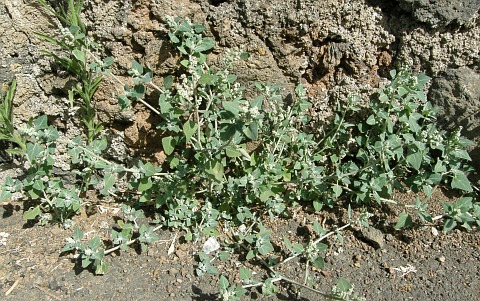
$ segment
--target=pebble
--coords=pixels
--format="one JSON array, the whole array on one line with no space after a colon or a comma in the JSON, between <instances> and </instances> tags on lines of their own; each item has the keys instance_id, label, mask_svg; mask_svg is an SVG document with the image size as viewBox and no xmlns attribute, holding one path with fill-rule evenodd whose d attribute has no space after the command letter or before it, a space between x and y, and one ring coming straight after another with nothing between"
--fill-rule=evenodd
<instances>
[{"instance_id":1,"label":"pebble","mask_svg":"<svg viewBox=\"0 0 480 301\"><path fill-rule=\"evenodd\" d=\"M446 259L445 256L441 255L443 256L438 257L437 259L440 263L444 263Z\"/></svg>"},{"instance_id":2,"label":"pebble","mask_svg":"<svg viewBox=\"0 0 480 301\"><path fill-rule=\"evenodd\" d=\"M383 233L379 230L375 228L371 227L368 228L363 228L362 227L361 232L363 236L367 241L371 242L374 247L374 248L378 249L378 248L382 249L384 246L385 242Z\"/></svg>"},{"instance_id":3,"label":"pebble","mask_svg":"<svg viewBox=\"0 0 480 301\"><path fill-rule=\"evenodd\" d=\"M186 252L180 249L177 249L175 252L175 254L179 259L183 259L186 255Z\"/></svg>"},{"instance_id":4,"label":"pebble","mask_svg":"<svg viewBox=\"0 0 480 301\"><path fill-rule=\"evenodd\" d=\"M59 289L60 287L60 286L57 280L55 279L51 281L50 281L48 285L48 286L50 289L55 291Z\"/></svg>"}]
</instances>

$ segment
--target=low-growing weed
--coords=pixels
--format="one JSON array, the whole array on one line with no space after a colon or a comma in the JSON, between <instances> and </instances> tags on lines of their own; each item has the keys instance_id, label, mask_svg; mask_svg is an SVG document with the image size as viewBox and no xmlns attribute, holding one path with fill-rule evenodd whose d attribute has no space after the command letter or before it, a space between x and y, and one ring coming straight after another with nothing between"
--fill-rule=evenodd
<instances>
[{"instance_id":1,"label":"low-growing weed","mask_svg":"<svg viewBox=\"0 0 480 301\"><path fill-rule=\"evenodd\" d=\"M358 97L351 96L346 103L339 101L332 122L323 128L306 130L312 118L306 89L299 83L292 98L286 101L279 85L256 83L257 96L248 99L244 94L245 88L231 71L237 62L248 59L248 54L235 50L227 50L222 63L215 67L208 62L208 54L215 46L215 40L205 36L205 27L186 19L167 17L168 37L181 55L179 76L167 76L160 87L153 83L153 72L135 60L129 72L135 86L124 85L125 93L119 97L119 106L129 110L132 101L144 102L143 97L154 90L159 95L157 107L147 106L162 118L156 126L161 135L162 148L167 160L161 167L143 161L129 167L103 159L102 154L108 150L108 144L101 134L102 126L97 122L93 97L113 60L108 58L101 63L92 52L99 47L88 39L87 31L80 18L81 2L69 0L67 12L57 13L41 0L68 28L60 40L39 33L40 37L61 48L62 54L46 52L79 81L68 94L73 106L79 96L83 122L86 126L86 141L80 137L64 139L53 126L47 124L47 116L37 117L24 129L14 127L11 112L14 84L1 104L0 138L18 145L27 169L22 181L8 178L1 189L0 200L10 199L15 191L36 204L25 213L25 218L39 222L60 221L67 227L72 225L71 217L80 211L86 191L96 189L99 196L112 196L129 202L121 204L123 216L112 229L110 242L113 247L107 250L98 236L88 239L78 226L62 252L76 252L83 268L91 268L100 275L109 269L104 256L116 250L126 250L133 244L139 244L142 251L159 239L156 233L161 227L184 230L186 240L199 241L209 237L222 239L223 245L218 254L198 253L197 276L212 275L220 280L220 300L237 300L253 287L260 287L264 295L276 294L278 282L285 281L335 300L361 300L347 280L341 278L331 294L323 294L307 284L310 268L324 269L325 238L334 235L340 240L349 223L329 232L316 221L312 221L315 240L297 242L284 238L279 247L272 243L272 231L264 226L265 219L292 216L288 209L301 205L318 211L335 206L347 206L351 218L351 203L360 206L363 211L355 222L368 227L369 208L384 203L395 205L394 191L423 192L428 200L438 186L447 186L465 195L455 204L444 203L444 231L448 232L460 223L467 230L480 222L480 208L467 177L469 156L465 149L470 143L458 131L448 135L435 127L435 109L426 99L424 90L429 78L423 74L413 75L405 70L391 71L391 82L371 97L369 108L360 107ZM233 284L214 266L211 256L225 257L234 251L245 255L238 274L242 284ZM71 171L79 180L66 184L53 169L56 144L59 140L67 145L72 167ZM304 283L282 276L275 267L300 256L305 264ZM416 212L422 222L434 222L427 210L426 200L419 197L413 205L400 205ZM154 209L157 227L140 222L144 214L142 208ZM399 229L413 224L412 216L405 211L399 217L395 227ZM253 271L244 265L259 262L267 272L256 280ZM129 182L128 189L117 187L117 180L120 175ZM282 246L284 259L280 261L275 255Z\"/></svg>"}]
</instances>

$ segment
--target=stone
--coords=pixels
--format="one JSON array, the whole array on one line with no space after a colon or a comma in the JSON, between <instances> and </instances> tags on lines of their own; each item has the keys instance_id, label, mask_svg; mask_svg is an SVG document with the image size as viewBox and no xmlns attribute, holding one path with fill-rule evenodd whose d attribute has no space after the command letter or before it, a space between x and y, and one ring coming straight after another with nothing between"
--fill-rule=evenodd
<instances>
[{"instance_id":1,"label":"stone","mask_svg":"<svg viewBox=\"0 0 480 301\"><path fill-rule=\"evenodd\" d=\"M402 9L412 14L414 18L421 22L425 23L434 28L442 26L443 27L453 24L458 25L466 25L468 26L473 25L473 20L477 14L480 8L480 1L476 0L436 0L434 1L430 0L398 0L399 4Z\"/></svg>"},{"instance_id":2,"label":"stone","mask_svg":"<svg viewBox=\"0 0 480 301\"><path fill-rule=\"evenodd\" d=\"M384 247L385 243L384 239L384 235L381 231L377 229L372 227L367 227L369 228L363 228L361 229L361 233L364 239L371 243L373 247L377 249L381 249Z\"/></svg>"},{"instance_id":3,"label":"stone","mask_svg":"<svg viewBox=\"0 0 480 301\"><path fill-rule=\"evenodd\" d=\"M428 95L428 97L433 104L439 107L438 122L442 129L450 132L461 126L462 128L461 134L475 143L470 152L472 163L480 171L480 138L479 134L480 124L480 71L465 67L459 68L451 68L439 73L433 80Z\"/></svg>"}]
</instances>

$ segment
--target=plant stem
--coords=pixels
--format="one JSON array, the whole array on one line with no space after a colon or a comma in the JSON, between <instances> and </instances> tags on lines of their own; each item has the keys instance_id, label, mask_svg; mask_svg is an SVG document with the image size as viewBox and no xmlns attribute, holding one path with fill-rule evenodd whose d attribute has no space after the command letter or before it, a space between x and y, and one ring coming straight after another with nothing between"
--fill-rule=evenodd
<instances>
[{"instance_id":1,"label":"plant stem","mask_svg":"<svg viewBox=\"0 0 480 301\"><path fill-rule=\"evenodd\" d=\"M136 99L139 101L148 108L156 114L163 118L165 121L166 119L161 112L156 109L152 106L142 99ZM125 86L125 82L124 84L117 76L110 72L109 75L118 83L122 85L122 87ZM101 64L104 63L91 52L88 49L88 52L94 59L97 63ZM149 83L151 86L160 91L162 91L161 89L154 84L153 83Z\"/></svg>"},{"instance_id":2,"label":"plant stem","mask_svg":"<svg viewBox=\"0 0 480 301\"><path fill-rule=\"evenodd\" d=\"M350 226L351 224L349 223L339 228L324 235L319 238L312 243L314 245L318 244L318 243L332 235ZM296 254L287 258L283 261L279 263L276 265L274 266L279 266L277 265L283 264L301 255L302 254Z\"/></svg>"}]
</instances>

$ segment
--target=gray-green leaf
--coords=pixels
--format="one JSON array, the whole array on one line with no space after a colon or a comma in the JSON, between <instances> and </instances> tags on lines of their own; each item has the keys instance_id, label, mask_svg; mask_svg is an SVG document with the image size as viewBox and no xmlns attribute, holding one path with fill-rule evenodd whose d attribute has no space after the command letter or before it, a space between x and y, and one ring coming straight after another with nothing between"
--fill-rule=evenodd
<instances>
[{"instance_id":1,"label":"gray-green leaf","mask_svg":"<svg viewBox=\"0 0 480 301\"><path fill-rule=\"evenodd\" d=\"M473 190L470 184L470 182L464 173L460 171L456 170L454 173L454 175L451 183L451 187L454 189L459 189L468 192L472 192Z\"/></svg>"}]
</instances>

